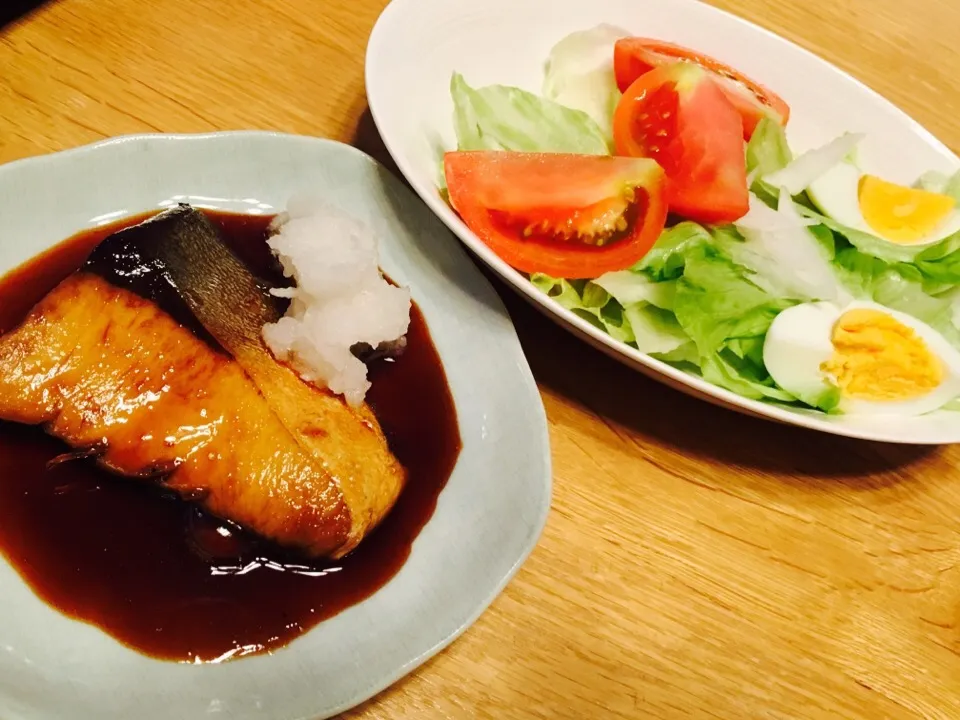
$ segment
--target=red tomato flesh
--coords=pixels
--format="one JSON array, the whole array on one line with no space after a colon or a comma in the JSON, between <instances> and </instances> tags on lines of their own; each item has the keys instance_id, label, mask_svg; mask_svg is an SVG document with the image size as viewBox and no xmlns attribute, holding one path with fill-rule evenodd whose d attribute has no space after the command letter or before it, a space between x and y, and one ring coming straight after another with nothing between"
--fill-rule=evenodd
<instances>
[{"instance_id":1,"label":"red tomato flesh","mask_svg":"<svg viewBox=\"0 0 960 720\"><path fill-rule=\"evenodd\" d=\"M687 62L695 64L710 72L742 118L744 139L749 139L760 120L766 117L785 127L791 110L784 100L768 89L729 66L711 57L674 44L646 38L624 38L616 42L614 53L614 67L617 84L623 93L637 78L654 69L679 62Z\"/></svg>"},{"instance_id":2,"label":"red tomato flesh","mask_svg":"<svg viewBox=\"0 0 960 720\"><path fill-rule=\"evenodd\" d=\"M487 151L446 152L444 166L450 202L466 224L496 255L519 271L572 279L596 278L606 272L628 268L641 259L655 243L664 228L667 214L664 171L650 159L588 155Z\"/></svg>"},{"instance_id":3,"label":"red tomato flesh","mask_svg":"<svg viewBox=\"0 0 960 720\"><path fill-rule=\"evenodd\" d=\"M621 155L652 158L662 166L667 176L667 197L671 211L689 219L707 223L732 222L747 213L749 200L746 175L746 163L739 115L715 81L700 67L686 63L674 63L641 75L624 93L614 113L614 137L617 153Z\"/></svg>"}]
</instances>

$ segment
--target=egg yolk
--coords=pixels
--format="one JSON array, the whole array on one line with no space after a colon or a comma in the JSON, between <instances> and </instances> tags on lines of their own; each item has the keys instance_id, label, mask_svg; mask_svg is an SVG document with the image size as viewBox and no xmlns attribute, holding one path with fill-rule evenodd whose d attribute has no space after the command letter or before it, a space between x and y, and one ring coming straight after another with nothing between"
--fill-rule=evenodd
<instances>
[{"instance_id":1,"label":"egg yolk","mask_svg":"<svg viewBox=\"0 0 960 720\"><path fill-rule=\"evenodd\" d=\"M862 216L872 230L885 239L902 244L909 244L922 240L937 228L954 208L956 202L949 196L895 184L870 175L864 175L859 182L858 191L859 204Z\"/></svg>"},{"instance_id":2,"label":"egg yolk","mask_svg":"<svg viewBox=\"0 0 960 720\"><path fill-rule=\"evenodd\" d=\"M844 397L876 401L890 401L912 399L926 394L942 383L944 372L943 364L930 350L925 342L911 328L885 313L874 309L854 309L843 314L834 325L831 339L834 349L832 357L821 365L821 370L833 377Z\"/></svg>"}]
</instances>

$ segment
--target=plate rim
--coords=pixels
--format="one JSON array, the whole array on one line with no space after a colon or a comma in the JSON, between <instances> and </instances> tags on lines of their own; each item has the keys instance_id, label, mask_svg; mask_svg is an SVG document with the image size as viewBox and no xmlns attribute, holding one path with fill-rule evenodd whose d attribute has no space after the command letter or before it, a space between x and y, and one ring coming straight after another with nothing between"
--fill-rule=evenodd
<instances>
[{"instance_id":1,"label":"plate rim","mask_svg":"<svg viewBox=\"0 0 960 720\"><path fill-rule=\"evenodd\" d=\"M384 131L385 123L378 100L382 94L378 56L387 54L380 50L390 36L390 25L417 5L418 0L391 0L381 13L370 34L366 48L364 74L369 109L383 143L405 179L424 202L476 257L491 269L521 297L539 311L597 349L634 370L674 389L735 412L819 432L860 440L906 445L943 445L944 441L930 436L904 438L896 434L896 428L878 429L854 424L834 423L812 413L797 412L769 403L744 397L673 367L615 339L536 289L524 276L498 257L460 218L441 198L436 187L427 187L421 180L421 175L393 135ZM874 102L885 105L919 137L960 170L960 157L930 131L892 101L859 79L820 56L786 37L732 12L698 0L671 0L672 4L719 16L799 52L822 68L865 91Z\"/></svg>"},{"instance_id":2,"label":"plate rim","mask_svg":"<svg viewBox=\"0 0 960 720\"><path fill-rule=\"evenodd\" d=\"M474 607L452 631L445 633L435 642L337 705L301 716L293 716L289 720L317 720L334 716L370 700L408 675L460 638L490 607L503 592L539 545L552 509L553 483L553 461L548 419L538 385L527 360L513 321L493 285L476 266L462 243L454 243L469 272L485 291L494 311L503 317L514 347L511 357L519 381L527 394L527 403L536 421L539 470L529 475L535 478L538 498L535 516L531 518L522 542L522 550L505 570L497 573L498 579L482 597L478 593L470 603ZM132 133L113 136L80 145L24 157L0 164L0 177L29 168L75 161L81 157L131 143L206 142L230 139L241 142L248 139L315 144L329 151L345 153L378 172L388 173L416 202L421 202L419 196L404 184L404 179L393 173L375 158L355 146L330 138L267 130L236 129L193 133ZM20 264L11 264L0 271L1 278L69 237L67 235L30 256ZM70 618L98 629L110 642L120 642L97 626ZM37 598L52 611L62 615L58 609ZM22 583L33 593L14 567L10 565ZM389 582L370 596L383 592ZM315 628L292 641L307 637ZM436 508L424 530L437 514ZM80 232L85 228L79 227L73 232ZM0 561L10 564L0 555ZM354 605L361 605L369 597ZM132 209L130 215L140 211Z\"/></svg>"}]
</instances>

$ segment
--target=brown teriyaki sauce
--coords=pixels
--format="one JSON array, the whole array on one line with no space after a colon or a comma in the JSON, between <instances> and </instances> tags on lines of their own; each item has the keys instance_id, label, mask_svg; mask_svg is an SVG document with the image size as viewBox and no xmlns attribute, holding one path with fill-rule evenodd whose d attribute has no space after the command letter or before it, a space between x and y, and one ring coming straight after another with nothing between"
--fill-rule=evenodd
<instances>
[{"instance_id":1,"label":"brown teriyaki sauce","mask_svg":"<svg viewBox=\"0 0 960 720\"><path fill-rule=\"evenodd\" d=\"M70 449L38 428L0 421L0 549L40 598L69 616L95 625L129 647L152 657L181 662L216 662L277 649L331 616L373 594L397 573L410 553L412 543L434 511L438 497L456 462L461 444L455 409L440 361L419 308L413 305L406 349L398 358L371 361L369 369L373 385L367 397L388 438L390 447L409 473L408 483L386 520L352 553L341 561L311 561L251 535L154 485L111 476L87 458L49 464ZM112 233L146 219L144 215L76 235L0 280L0 332L13 328L39 299L80 266L98 243ZM270 217L207 212L232 248L254 273L288 285L279 275L265 241Z\"/></svg>"}]
</instances>

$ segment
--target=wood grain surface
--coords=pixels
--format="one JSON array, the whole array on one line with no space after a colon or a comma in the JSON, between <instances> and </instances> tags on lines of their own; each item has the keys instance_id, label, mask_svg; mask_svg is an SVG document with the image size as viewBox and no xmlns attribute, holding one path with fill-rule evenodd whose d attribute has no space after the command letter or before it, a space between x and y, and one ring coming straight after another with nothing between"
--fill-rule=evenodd
<instances>
[{"instance_id":1,"label":"wood grain surface","mask_svg":"<svg viewBox=\"0 0 960 720\"><path fill-rule=\"evenodd\" d=\"M500 286L540 385L550 422L555 472L553 511L540 545L508 589L461 639L413 674L345 717L360 718L960 718L960 449L914 449L841 440L741 417L669 391L598 354L536 314ZM365 107L363 59L367 36L386 0L60 0L0 30L0 162L67 148L113 135L145 131L185 132L254 127L325 136L354 143L389 164ZM794 40L847 70L908 111L953 148L960 148L960 7L956 0L777 0L718 0L717 4Z\"/></svg>"}]
</instances>

